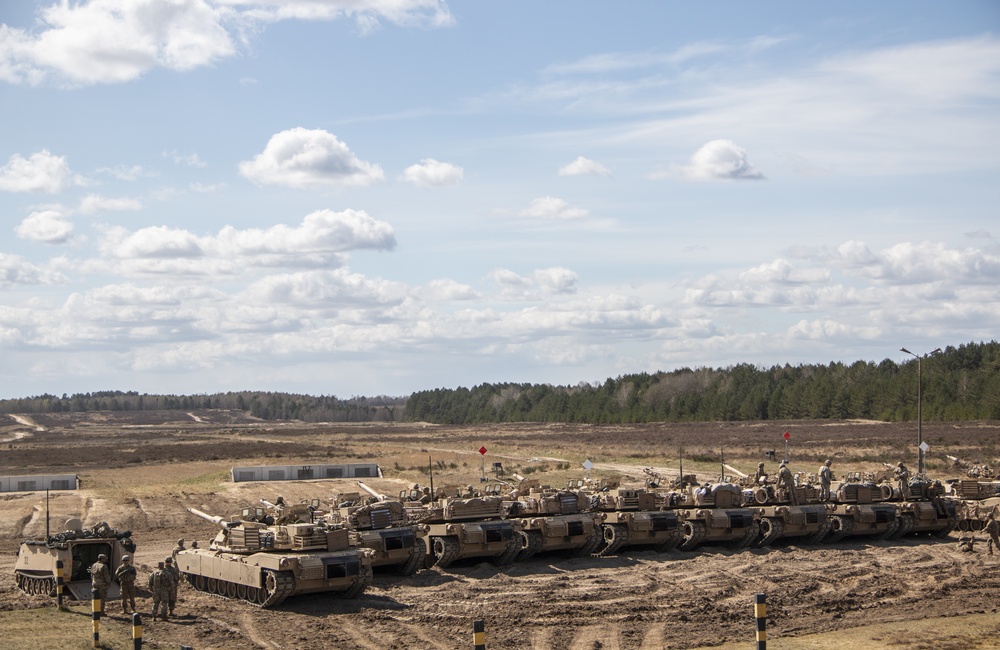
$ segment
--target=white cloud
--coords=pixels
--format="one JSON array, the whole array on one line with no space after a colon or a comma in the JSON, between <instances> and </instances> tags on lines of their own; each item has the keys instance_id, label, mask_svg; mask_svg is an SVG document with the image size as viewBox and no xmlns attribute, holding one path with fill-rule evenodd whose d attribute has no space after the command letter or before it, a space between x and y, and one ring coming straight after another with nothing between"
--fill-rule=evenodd
<instances>
[{"instance_id":1,"label":"white cloud","mask_svg":"<svg viewBox=\"0 0 1000 650\"><path fill-rule=\"evenodd\" d=\"M783 259L777 259L740 273L739 277L743 282L760 283L801 284L806 283L810 284L826 282L831 278L828 269L818 268L800 268Z\"/></svg>"},{"instance_id":2,"label":"white cloud","mask_svg":"<svg viewBox=\"0 0 1000 650\"><path fill-rule=\"evenodd\" d=\"M163 152L163 156L172 160L175 164L184 165L190 167L203 168L207 166L207 163L202 160L197 153L185 154L181 154L174 150Z\"/></svg>"},{"instance_id":3,"label":"white cloud","mask_svg":"<svg viewBox=\"0 0 1000 650\"><path fill-rule=\"evenodd\" d=\"M523 276L511 270L502 268L494 269L489 276L492 281L500 286L501 293L500 297L506 300L539 300L547 296L576 293L578 284L578 274L571 270L560 267L534 270L529 276Z\"/></svg>"},{"instance_id":4,"label":"white cloud","mask_svg":"<svg viewBox=\"0 0 1000 650\"><path fill-rule=\"evenodd\" d=\"M722 180L758 180L764 178L763 174L754 168L748 161L745 150L730 140L724 139L718 139L706 143L695 152L687 165L680 168L681 175L686 179L699 181Z\"/></svg>"},{"instance_id":5,"label":"white cloud","mask_svg":"<svg viewBox=\"0 0 1000 650\"><path fill-rule=\"evenodd\" d=\"M313 130L297 127L272 135L263 152L250 161L240 162L239 169L241 174L255 183L282 185L298 188L309 188L327 186L363 186L384 180L384 174L381 167L358 159L336 136L324 130Z\"/></svg>"},{"instance_id":6,"label":"white cloud","mask_svg":"<svg viewBox=\"0 0 1000 650\"><path fill-rule=\"evenodd\" d=\"M132 211L141 209L142 205L138 200L126 198L112 198L104 197L94 194L90 194L82 198L79 206L79 211L84 214L93 214L112 211Z\"/></svg>"},{"instance_id":7,"label":"white cloud","mask_svg":"<svg viewBox=\"0 0 1000 650\"><path fill-rule=\"evenodd\" d=\"M149 172L145 171L141 165L134 165L127 167L123 165L119 165L112 168L104 167L95 170L99 173L106 173L111 175L120 180L127 181L133 181L145 176L152 176Z\"/></svg>"},{"instance_id":8,"label":"white cloud","mask_svg":"<svg viewBox=\"0 0 1000 650\"><path fill-rule=\"evenodd\" d=\"M594 175L612 177L612 172L608 168L601 164L579 155L574 161L562 167L558 171L558 175L563 176Z\"/></svg>"},{"instance_id":9,"label":"white cloud","mask_svg":"<svg viewBox=\"0 0 1000 650\"><path fill-rule=\"evenodd\" d=\"M482 297L473 288L466 284L445 278L433 280L419 289L419 293L422 299L429 302L442 302L474 300Z\"/></svg>"},{"instance_id":10,"label":"white cloud","mask_svg":"<svg viewBox=\"0 0 1000 650\"><path fill-rule=\"evenodd\" d=\"M331 20L343 17L353 17L363 32L368 32L378 27L382 19L404 27L430 28L451 26L455 22L444 0L329 0L322 2L311 0L219 0L224 4L245 8L245 17L267 22L288 19L317 20Z\"/></svg>"},{"instance_id":11,"label":"white cloud","mask_svg":"<svg viewBox=\"0 0 1000 650\"><path fill-rule=\"evenodd\" d=\"M42 150L25 159L19 154L15 154L10 157L7 164L0 168L0 190L11 192L43 192L52 194L61 192L71 185L71 173L65 157L52 155L48 150Z\"/></svg>"},{"instance_id":12,"label":"white cloud","mask_svg":"<svg viewBox=\"0 0 1000 650\"><path fill-rule=\"evenodd\" d=\"M64 282L66 278L62 274L35 265L16 255L7 254L0 252L0 287L9 288L18 285L54 284ZM2 328L5 319L0 319L0 328ZM4 308L0 307L0 313Z\"/></svg>"},{"instance_id":13,"label":"white cloud","mask_svg":"<svg viewBox=\"0 0 1000 650\"><path fill-rule=\"evenodd\" d=\"M315 270L286 274L270 275L250 285L242 294L253 304L294 304L308 310L353 306L367 306L401 301L406 293L402 284L380 280L369 279L362 275L349 273L346 269Z\"/></svg>"},{"instance_id":14,"label":"white cloud","mask_svg":"<svg viewBox=\"0 0 1000 650\"><path fill-rule=\"evenodd\" d=\"M440 162L434 159L428 158L421 160L419 164L411 165L404 170L403 179L420 187L429 187L449 185L456 185L462 181L464 172L462 168L450 163Z\"/></svg>"},{"instance_id":15,"label":"white cloud","mask_svg":"<svg viewBox=\"0 0 1000 650\"><path fill-rule=\"evenodd\" d=\"M22 221L15 229L16 234L23 239L52 244L64 243L71 237L74 228L73 223L60 212L55 210L43 210L31 214Z\"/></svg>"},{"instance_id":16,"label":"white cloud","mask_svg":"<svg viewBox=\"0 0 1000 650\"><path fill-rule=\"evenodd\" d=\"M561 219L565 220L578 219L586 216L589 212L585 209L572 207L564 200L559 198L548 196L535 198L528 207L520 211L520 216L545 219Z\"/></svg>"}]
</instances>

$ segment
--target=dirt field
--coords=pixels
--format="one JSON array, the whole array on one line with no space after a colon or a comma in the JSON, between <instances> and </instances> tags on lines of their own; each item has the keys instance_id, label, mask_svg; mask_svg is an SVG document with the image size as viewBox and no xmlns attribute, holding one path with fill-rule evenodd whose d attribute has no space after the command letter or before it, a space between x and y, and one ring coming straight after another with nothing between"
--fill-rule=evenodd
<instances>
[{"instance_id":1,"label":"dirt field","mask_svg":"<svg viewBox=\"0 0 1000 650\"><path fill-rule=\"evenodd\" d=\"M261 610L200 594L183 585L176 620L145 624L145 648L191 646L198 650L244 648L471 648L473 619L484 619L489 648L644 648L753 647L755 593L768 595L768 640L771 648L887 647L949 649L1000 647L1000 555L988 557L983 543L974 554L960 553L953 541L912 537L890 542L853 538L822 548L779 543L776 547L739 552L706 546L694 552L629 551L614 558L541 557L505 568L474 561L405 578L376 573L375 586L353 602L320 595L293 597L274 610ZM792 470L813 471L826 458L832 458L834 472L876 470L902 459L915 470L916 426L870 422L646 425L637 426L527 425L464 427L279 423L255 421L239 413L198 411L191 413L116 414L0 417L0 474L78 473L83 489L50 494L50 520L55 530L70 516L82 517L86 526L102 521L134 532L141 583L154 563L168 554L179 536L207 545L215 527L185 512L187 506L227 515L262 498L296 500L358 490L353 482L332 480L233 484L228 477L232 465L379 462L386 477L369 483L390 494L416 482L425 484L428 459L433 458L436 483L477 484L484 460L476 450L485 445L487 471L495 463L554 485L583 476L582 461L593 461L592 477L613 476L641 484L644 466L677 475L679 450L684 449L684 472L717 477L722 461L749 474L768 448L783 452L783 432L790 432ZM1 647L90 647L90 622L81 607L52 616L52 600L23 594L14 587L12 568L19 541L45 532L44 493L0 494L0 576L0 629L5 630ZM997 464L1000 423L927 424L922 428L932 477L958 476L945 454L971 462ZM102 639L108 648L132 647L125 617L106 619ZM67 627L79 631L79 641L55 642Z\"/></svg>"}]
</instances>

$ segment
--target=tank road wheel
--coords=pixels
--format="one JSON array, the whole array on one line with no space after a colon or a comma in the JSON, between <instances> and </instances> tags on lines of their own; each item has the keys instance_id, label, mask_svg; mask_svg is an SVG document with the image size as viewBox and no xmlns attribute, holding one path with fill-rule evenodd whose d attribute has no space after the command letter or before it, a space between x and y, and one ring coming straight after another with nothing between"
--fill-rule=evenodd
<instances>
[{"instance_id":1,"label":"tank road wheel","mask_svg":"<svg viewBox=\"0 0 1000 650\"><path fill-rule=\"evenodd\" d=\"M600 526L595 525L590 535L584 544L579 548L570 552L574 557L584 557L589 556L597 552L597 551L603 543L603 532Z\"/></svg>"},{"instance_id":2,"label":"tank road wheel","mask_svg":"<svg viewBox=\"0 0 1000 650\"><path fill-rule=\"evenodd\" d=\"M700 544L707 534L707 528L704 522L696 520L692 520L683 522L683 539L679 549L687 551L693 550Z\"/></svg>"},{"instance_id":3,"label":"tank road wheel","mask_svg":"<svg viewBox=\"0 0 1000 650\"><path fill-rule=\"evenodd\" d=\"M206 591L206 581L204 576L200 575L194 575L194 588L198 591Z\"/></svg>"},{"instance_id":4,"label":"tank road wheel","mask_svg":"<svg viewBox=\"0 0 1000 650\"><path fill-rule=\"evenodd\" d=\"M968 532L970 525L969 520L965 519L963 519L958 522L957 529L962 532Z\"/></svg>"},{"instance_id":5,"label":"tank road wheel","mask_svg":"<svg viewBox=\"0 0 1000 650\"><path fill-rule=\"evenodd\" d=\"M355 577L355 582L350 585L345 591L334 593L333 595L339 598L350 599L354 599L360 596L373 582L373 570L370 563L363 563L360 568L359 574Z\"/></svg>"},{"instance_id":6,"label":"tank road wheel","mask_svg":"<svg viewBox=\"0 0 1000 650\"><path fill-rule=\"evenodd\" d=\"M243 600L247 600L248 588L246 585L241 584L237 584L236 589L236 598Z\"/></svg>"},{"instance_id":7,"label":"tank road wheel","mask_svg":"<svg viewBox=\"0 0 1000 650\"><path fill-rule=\"evenodd\" d=\"M899 518L899 526L892 538L897 539L903 537L911 533L916 524L916 518L914 514L909 512L903 512Z\"/></svg>"},{"instance_id":8,"label":"tank road wheel","mask_svg":"<svg viewBox=\"0 0 1000 650\"><path fill-rule=\"evenodd\" d=\"M230 598L236 598L238 591L238 585L233 582L225 582L225 595Z\"/></svg>"},{"instance_id":9,"label":"tank road wheel","mask_svg":"<svg viewBox=\"0 0 1000 650\"><path fill-rule=\"evenodd\" d=\"M258 598L258 602L261 607L266 608L280 604L294 589L294 578L291 571L276 571L265 569L264 576L263 599Z\"/></svg>"},{"instance_id":10,"label":"tank road wheel","mask_svg":"<svg viewBox=\"0 0 1000 650\"><path fill-rule=\"evenodd\" d=\"M460 546L458 541L452 537L444 537L436 536L431 538L431 547L432 553L435 559L435 564L441 568L445 568L452 564L458 558L460 551Z\"/></svg>"},{"instance_id":11,"label":"tank road wheel","mask_svg":"<svg viewBox=\"0 0 1000 650\"><path fill-rule=\"evenodd\" d=\"M971 519L970 522L970 530L974 532L980 532L984 527L984 522L979 519Z\"/></svg>"},{"instance_id":12,"label":"tank road wheel","mask_svg":"<svg viewBox=\"0 0 1000 650\"><path fill-rule=\"evenodd\" d=\"M499 555L489 559L496 566L506 566L511 564L518 559L522 549L521 539L519 535L514 534L509 542L506 550Z\"/></svg>"},{"instance_id":13,"label":"tank road wheel","mask_svg":"<svg viewBox=\"0 0 1000 650\"><path fill-rule=\"evenodd\" d=\"M605 546L595 554L602 557L613 555L621 548L627 544L629 539L629 531L627 526L619 524L602 524Z\"/></svg>"},{"instance_id":14,"label":"tank road wheel","mask_svg":"<svg viewBox=\"0 0 1000 650\"><path fill-rule=\"evenodd\" d=\"M206 592L213 594L218 594L218 583L217 579L213 578L206 578L205 585L206 583Z\"/></svg>"},{"instance_id":15,"label":"tank road wheel","mask_svg":"<svg viewBox=\"0 0 1000 650\"><path fill-rule=\"evenodd\" d=\"M853 532L854 526L854 521L852 517L834 515L830 517L831 521L831 533L827 543L835 543L848 536Z\"/></svg>"},{"instance_id":16,"label":"tank road wheel","mask_svg":"<svg viewBox=\"0 0 1000 650\"><path fill-rule=\"evenodd\" d=\"M262 588L255 588L256 593L256 597L253 603L261 607L267 601L268 595L266 589Z\"/></svg>"},{"instance_id":17,"label":"tank road wheel","mask_svg":"<svg viewBox=\"0 0 1000 650\"><path fill-rule=\"evenodd\" d=\"M404 576L409 576L413 575L422 567L426 566L427 552L426 543L421 539L417 539L412 548L412 552L409 558L403 563L396 565L396 574Z\"/></svg>"},{"instance_id":18,"label":"tank road wheel","mask_svg":"<svg viewBox=\"0 0 1000 650\"><path fill-rule=\"evenodd\" d=\"M525 561L530 559L542 549L543 543L543 537L540 531L531 530L527 531L517 531L516 536L518 539L520 547L519 554L517 558L518 561Z\"/></svg>"},{"instance_id":19,"label":"tank road wheel","mask_svg":"<svg viewBox=\"0 0 1000 650\"><path fill-rule=\"evenodd\" d=\"M51 597L56 597L57 595L56 587L56 582L55 578L51 577L47 579L48 595Z\"/></svg>"},{"instance_id":20,"label":"tank road wheel","mask_svg":"<svg viewBox=\"0 0 1000 650\"><path fill-rule=\"evenodd\" d=\"M822 523L819 529L813 534L803 538L802 543L807 544L818 544L823 542L830 534L832 524L831 520L828 516Z\"/></svg>"},{"instance_id":21,"label":"tank road wheel","mask_svg":"<svg viewBox=\"0 0 1000 650\"><path fill-rule=\"evenodd\" d=\"M886 540L894 538L901 526L901 518L898 516L889 523L888 528L883 532L877 535L876 538L880 540Z\"/></svg>"},{"instance_id":22,"label":"tank road wheel","mask_svg":"<svg viewBox=\"0 0 1000 650\"><path fill-rule=\"evenodd\" d=\"M769 546L775 541L781 537L784 531L784 522L778 518L764 517L759 521L759 533L756 538L753 545L757 547L762 547Z\"/></svg>"},{"instance_id":23,"label":"tank road wheel","mask_svg":"<svg viewBox=\"0 0 1000 650\"><path fill-rule=\"evenodd\" d=\"M257 601L260 590L255 587L247 587L246 594L244 600L250 603L256 603Z\"/></svg>"}]
</instances>

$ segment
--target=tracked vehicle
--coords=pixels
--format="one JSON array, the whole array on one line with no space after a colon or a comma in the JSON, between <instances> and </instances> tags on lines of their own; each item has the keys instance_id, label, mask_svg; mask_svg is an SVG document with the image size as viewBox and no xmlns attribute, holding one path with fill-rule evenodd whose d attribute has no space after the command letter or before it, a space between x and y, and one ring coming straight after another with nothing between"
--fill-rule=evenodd
<instances>
[{"instance_id":1,"label":"tracked vehicle","mask_svg":"<svg viewBox=\"0 0 1000 650\"><path fill-rule=\"evenodd\" d=\"M444 569L457 560L480 557L485 558L499 566L510 564L516 559L521 550L521 542L518 534L519 524L510 520L502 519L502 499L498 496L463 499L448 497L423 507L407 508L408 520L427 525L425 568L436 565Z\"/></svg>"},{"instance_id":2,"label":"tracked vehicle","mask_svg":"<svg viewBox=\"0 0 1000 650\"><path fill-rule=\"evenodd\" d=\"M918 478L908 482L908 498L897 503L899 510L899 527L893 537L900 537L911 534L925 533L944 538L959 525L959 501L946 497L941 482Z\"/></svg>"},{"instance_id":3,"label":"tracked vehicle","mask_svg":"<svg viewBox=\"0 0 1000 650\"><path fill-rule=\"evenodd\" d=\"M759 533L752 545L759 547L767 546L781 538L793 538L802 543L813 544L822 542L829 535L832 523L827 507L818 501L818 492L810 485L792 488L796 490L795 499L798 505L792 505L791 496L770 484L743 491L744 502L756 508L759 516Z\"/></svg>"},{"instance_id":4,"label":"tracked vehicle","mask_svg":"<svg viewBox=\"0 0 1000 650\"><path fill-rule=\"evenodd\" d=\"M831 501L825 504L829 514L831 526L829 535L824 541L830 543L836 542L850 536L874 536L880 539L890 539L900 530L899 507L894 503L882 501L887 493L891 496L891 488L886 492L881 488L886 487L873 484L848 482L843 484L833 493Z\"/></svg>"},{"instance_id":5,"label":"tracked vehicle","mask_svg":"<svg viewBox=\"0 0 1000 650\"><path fill-rule=\"evenodd\" d=\"M509 494L505 499L503 505L506 516L518 524L517 534L520 541L520 552L516 560L526 560L541 552L565 550L576 556L586 556L596 552L603 541L602 519L599 514L589 512L590 498L581 492L545 489L538 486L529 487L521 483L516 498Z\"/></svg>"},{"instance_id":6,"label":"tracked vehicle","mask_svg":"<svg viewBox=\"0 0 1000 650\"><path fill-rule=\"evenodd\" d=\"M676 547L683 541L683 531L678 514L674 510L664 508L664 503L654 492L639 488L626 488L616 487L602 490L591 495L591 510L599 515L603 541L594 554L600 556L614 555L620 548L638 546L652 547L655 551L664 552Z\"/></svg>"},{"instance_id":7,"label":"tracked vehicle","mask_svg":"<svg viewBox=\"0 0 1000 650\"><path fill-rule=\"evenodd\" d=\"M132 540L130 531L118 531L102 521L91 528L83 528L80 520L75 518L65 522L66 531L39 539L24 540L18 549L15 564L15 583L22 592L34 595L56 595L57 561L63 562L64 583L69 595L78 600L91 600L91 577L88 571L102 553L106 555L112 574L121 561L122 555L134 553L136 546ZM111 599L120 597L119 585L112 581L106 598Z\"/></svg>"},{"instance_id":8,"label":"tracked vehicle","mask_svg":"<svg viewBox=\"0 0 1000 650\"><path fill-rule=\"evenodd\" d=\"M681 523L682 539L679 549L689 551L703 544L723 544L731 548L747 548L756 541L760 533L760 515L757 509L743 506L742 493L740 488L729 483L721 483L713 485L708 484L668 494L668 505L673 507Z\"/></svg>"},{"instance_id":9,"label":"tracked vehicle","mask_svg":"<svg viewBox=\"0 0 1000 650\"><path fill-rule=\"evenodd\" d=\"M188 507L189 512L216 525L220 530L208 549L188 549L178 552L175 561L182 574L195 589L223 597L242 600L255 606L264 608L276 606L290 596L307 593L331 592L349 599L359 596L372 581L371 551L350 546L348 529L310 523L269 524L239 515L229 520Z\"/></svg>"}]
</instances>

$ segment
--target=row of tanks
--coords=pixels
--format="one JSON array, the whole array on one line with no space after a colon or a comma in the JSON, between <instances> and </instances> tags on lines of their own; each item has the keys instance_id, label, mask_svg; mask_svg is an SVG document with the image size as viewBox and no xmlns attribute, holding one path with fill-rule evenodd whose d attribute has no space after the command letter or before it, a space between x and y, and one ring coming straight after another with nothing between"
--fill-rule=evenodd
<instances>
[{"instance_id":1,"label":"row of tanks","mask_svg":"<svg viewBox=\"0 0 1000 650\"><path fill-rule=\"evenodd\" d=\"M807 544L833 543L851 535L890 539L918 533L945 537L954 529L979 531L995 506L1000 506L1000 483L961 481L945 484L918 478L902 494L859 474L851 475L825 500L812 485L795 485L792 491L769 482L727 481L699 485L691 475L668 481L649 470L644 487L624 487L613 480L576 480L558 489L515 475L517 482L489 482L479 491L441 488L432 496L415 488L391 498L360 482L361 491L342 494L327 508L317 498L307 503L262 502L228 518L189 508L190 513L213 524L218 532L207 548L189 548L176 553L176 564L193 589L260 607L272 607L297 594L326 592L346 598L358 597L371 584L375 567L406 576L433 566L445 568L460 560L479 557L500 566L556 551L578 556L611 556L626 548L694 550L703 544L721 544L733 549L768 546L784 538ZM56 557L71 567L70 593L81 599L89 593L88 567L103 552L116 567L124 553L136 549L128 531L120 533L103 524L87 531L71 521L66 533L22 543L15 571L18 587L29 593L54 593Z\"/></svg>"}]
</instances>

